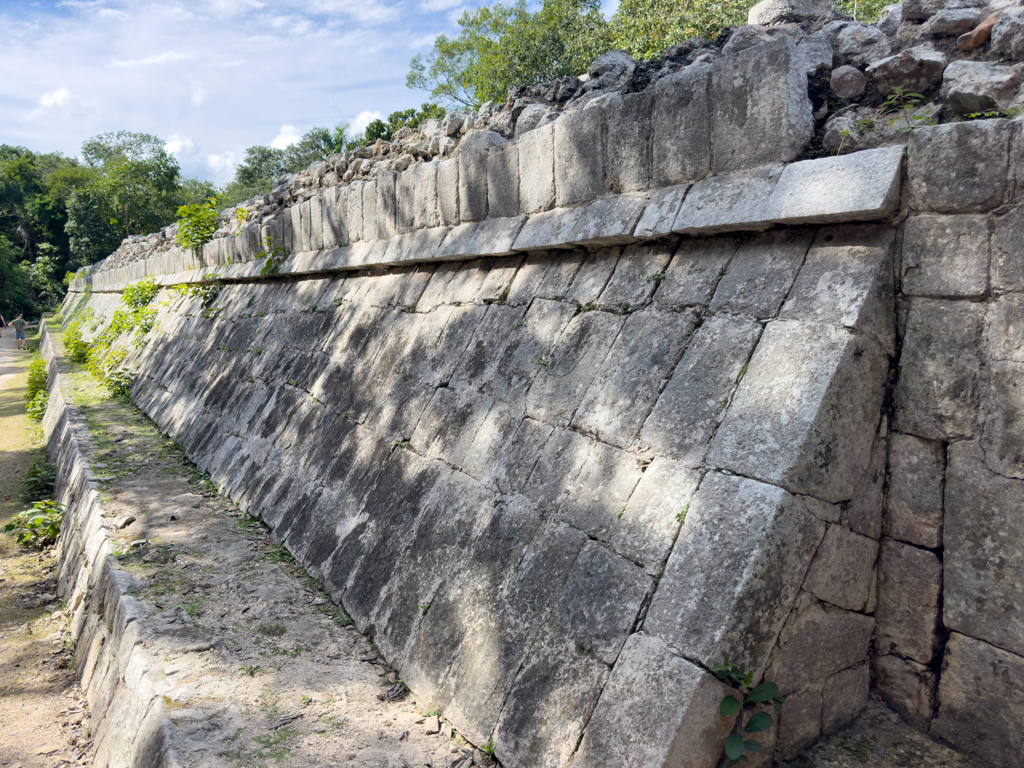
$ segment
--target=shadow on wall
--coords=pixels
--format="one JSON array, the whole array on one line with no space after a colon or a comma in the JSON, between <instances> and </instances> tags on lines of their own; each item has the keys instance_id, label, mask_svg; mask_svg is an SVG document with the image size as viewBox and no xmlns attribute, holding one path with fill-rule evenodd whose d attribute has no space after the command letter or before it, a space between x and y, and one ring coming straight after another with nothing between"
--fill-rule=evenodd
<instances>
[{"instance_id":1,"label":"shadow on wall","mask_svg":"<svg viewBox=\"0 0 1024 768\"><path fill-rule=\"evenodd\" d=\"M720 698L721 686L703 671L727 654L758 675L787 666L777 642L825 529L857 530L836 505L854 498L869 467L891 349L891 230L865 227L770 231L747 239L711 238L397 269L386 272L225 286L211 310L175 290L163 293L156 336L139 354L134 400L245 509L261 516L378 645L426 707L441 710L473 743L496 742L498 755L508 766L564 766L576 752L606 683L632 665L617 661L629 635L646 628L666 655L692 671L693 686ZM573 765L589 765L595 741L607 757L625 746L599 742L643 731L630 760L654 760L659 751L674 749L690 695L678 693L653 717L653 699L602 703L596 716L612 722L611 733L589 733ZM861 664L867 653L871 553L849 596L817 594L857 628L803 686L820 691L841 670ZM686 726L711 745L725 737L714 707ZM858 698L831 722L856 714Z\"/></svg>"}]
</instances>

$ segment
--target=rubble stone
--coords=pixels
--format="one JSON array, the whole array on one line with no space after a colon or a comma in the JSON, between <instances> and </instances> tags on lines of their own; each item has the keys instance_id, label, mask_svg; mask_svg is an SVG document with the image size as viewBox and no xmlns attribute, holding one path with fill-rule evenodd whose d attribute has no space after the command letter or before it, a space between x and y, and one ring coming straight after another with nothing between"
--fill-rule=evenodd
<instances>
[{"instance_id":1,"label":"rubble stone","mask_svg":"<svg viewBox=\"0 0 1024 768\"><path fill-rule=\"evenodd\" d=\"M929 46L924 45L906 49L897 54L877 61L867 67L866 74L874 80L883 96L898 87L902 87L907 92L922 93L943 78L943 72L946 66L946 58L944 54Z\"/></svg>"},{"instance_id":2,"label":"rubble stone","mask_svg":"<svg viewBox=\"0 0 1024 768\"><path fill-rule=\"evenodd\" d=\"M944 70L941 94L953 111L962 115L1007 109L1011 104L1018 86L1021 81L1021 72L1019 68L1004 65L970 61L955 61Z\"/></svg>"},{"instance_id":3,"label":"rubble stone","mask_svg":"<svg viewBox=\"0 0 1024 768\"><path fill-rule=\"evenodd\" d=\"M830 86L832 90L840 99L854 99L862 94L867 83L867 77L857 68L847 65L843 65L833 70L830 79Z\"/></svg>"}]
</instances>

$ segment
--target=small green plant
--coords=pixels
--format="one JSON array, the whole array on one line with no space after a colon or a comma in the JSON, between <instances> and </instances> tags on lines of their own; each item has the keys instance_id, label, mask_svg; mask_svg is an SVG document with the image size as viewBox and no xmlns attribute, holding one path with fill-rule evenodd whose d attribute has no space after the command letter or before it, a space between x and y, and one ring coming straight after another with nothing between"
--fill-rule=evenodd
<instances>
[{"instance_id":1,"label":"small green plant","mask_svg":"<svg viewBox=\"0 0 1024 768\"><path fill-rule=\"evenodd\" d=\"M428 603L424 603L426 604L420 604L419 609L420 607L420 609L424 615L428 612L432 604Z\"/></svg>"},{"instance_id":2,"label":"small green plant","mask_svg":"<svg viewBox=\"0 0 1024 768\"><path fill-rule=\"evenodd\" d=\"M86 361L90 345L82 336L82 331L80 322L76 320L68 324L69 325L64 329L62 341L65 355L71 362L82 363Z\"/></svg>"},{"instance_id":3,"label":"small green plant","mask_svg":"<svg viewBox=\"0 0 1024 768\"><path fill-rule=\"evenodd\" d=\"M45 391L40 391L36 395L27 406L27 410L29 418L35 421L41 421L44 416L48 402L48 393Z\"/></svg>"},{"instance_id":4,"label":"small green plant","mask_svg":"<svg viewBox=\"0 0 1024 768\"><path fill-rule=\"evenodd\" d=\"M132 309L140 309L149 305L159 292L160 288L156 283L154 276L148 276L142 280L127 286L123 291L121 295L121 300L124 305Z\"/></svg>"},{"instance_id":5,"label":"small green plant","mask_svg":"<svg viewBox=\"0 0 1024 768\"><path fill-rule=\"evenodd\" d=\"M547 366L550 364L550 360L546 358L537 358L537 363L541 366Z\"/></svg>"},{"instance_id":6,"label":"small green plant","mask_svg":"<svg viewBox=\"0 0 1024 768\"><path fill-rule=\"evenodd\" d=\"M35 355L30 363L26 391L24 397L30 401L34 399L38 393L47 389L47 381L46 364L42 357Z\"/></svg>"},{"instance_id":7,"label":"small green plant","mask_svg":"<svg viewBox=\"0 0 1024 768\"><path fill-rule=\"evenodd\" d=\"M918 109L923 103L925 97L921 94L908 91L905 86L896 86L879 107L879 114L899 113L889 121L888 126L893 126L902 119L906 124L898 128L900 133L906 134L918 127L914 122L923 121L921 125L933 125L932 110L927 110L918 115L911 116L909 112Z\"/></svg>"},{"instance_id":8,"label":"small green plant","mask_svg":"<svg viewBox=\"0 0 1024 768\"><path fill-rule=\"evenodd\" d=\"M15 515L11 523L5 526L4 532L13 534L20 545L31 548L42 548L54 543L59 535L65 512L64 507L52 499L35 502L31 508Z\"/></svg>"},{"instance_id":9,"label":"small green plant","mask_svg":"<svg viewBox=\"0 0 1024 768\"><path fill-rule=\"evenodd\" d=\"M744 734L761 733L770 730L774 723L773 715L763 711L756 712L743 724L743 710L772 702L777 712L785 699L779 696L779 689L775 682L763 682L752 688L753 672L745 673L725 656L723 664L712 667L712 672L723 682L739 690L740 698L730 695L723 698L719 706L719 714L724 717L737 716L734 732L727 737L725 745L725 753L729 761L727 766L733 766L740 762L749 762L746 752L756 753L763 747L758 741L745 738Z\"/></svg>"},{"instance_id":10,"label":"small green plant","mask_svg":"<svg viewBox=\"0 0 1024 768\"><path fill-rule=\"evenodd\" d=\"M687 504L681 511L677 513L676 518L677 522L684 523L690 506L689 502Z\"/></svg>"},{"instance_id":11,"label":"small green plant","mask_svg":"<svg viewBox=\"0 0 1024 768\"><path fill-rule=\"evenodd\" d=\"M269 237L265 243L265 248L256 254L255 260L258 261L264 258L265 262L260 272L260 276L273 276L279 274L281 263L285 257L286 253L284 247L272 247L272 242Z\"/></svg>"},{"instance_id":12,"label":"small green plant","mask_svg":"<svg viewBox=\"0 0 1024 768\"><path fill-rule=\"evenodd\" d=\"M262 634L273 637L280 637L287 633L286 625L282 622L270 622L260 625L257 630L257 631Z\"/></svg>"},{"instance_id":13,"label":"small green plant","mask_svg":"<svg viewBox=\"0 0 1024 768\"><path fill-rule=\"evenodd\" d=\"M656 282L665 280L667 276L665 273L657 273L646 276L645 280L648 282Z\"/></svg>"},{"instance_id":14,"label":"small green plant","mask_svg":"<svg viewBox=\"0 0 1024 768\"><path fill-rule=\"evenodd\" d=\"M189 286L188 295L201 299L202 308L206 309L210 308L219 296L223 288L223 282L219 280Z\"/></svg>"},{"instance_id":15,"label":"small green plant","mask_svg":"<svg viewBox=\"0 0 1024 768\"><path fill-rule=\"evenodd\" d=\"M1012 107L1005 110L999 109L990 111L970 113L964 115L964 120L990 119L995 118L1010 118L1015 117L1021 113L1022 107Z\"/></svg>"},{"instance_id":16,"label":"small green plant","mask_svg":"<svg viewBox=\"0 0 1024 768\"><path fill-rule=\"evenodd\" d=\"M56 468L51 464L45 461L37 461L23 478L26 500L32 502L41 500L50 497L54 489L56 478Z\"/></svg>"},{"instance_id":17,"label":"small green plant","mask_svg":"<svg viewBox=\"0 0 1024 768\"><path fill-rule=\"evenodd\" d=\"M441 713L440 710L434 709L430 709L426 714L427 717L440 717Z\"/></svg>"},{"instance_id":18,"label":"small green plant","mask_svg":"<svg viewBox=\"0 0 1024 768\"><path fill-rule=\"evenodd\" d=\"M490 756L494 756L495 747L494 740L493 736L491 736L486 746L481 747L481 751L486 754Z\"/></svg>"},{"instance_id":19,"label":"small green plant","mask_svg":"<svg viewBox=\"0 0 1024 768\"><path fill-rule=\"evenodd\" d=\"M177 210L179 229L174 241L180 246L198 255L204 245L213 239L213 235L217 228L218 213L216 207L218 199L214 196L210 196L205 202L181 206Z\"/></svg>"}]
</instances>

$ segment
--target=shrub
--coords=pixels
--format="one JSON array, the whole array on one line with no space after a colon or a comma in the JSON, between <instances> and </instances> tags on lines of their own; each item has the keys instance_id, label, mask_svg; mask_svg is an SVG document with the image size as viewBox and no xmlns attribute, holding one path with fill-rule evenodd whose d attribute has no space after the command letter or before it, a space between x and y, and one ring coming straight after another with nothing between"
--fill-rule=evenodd
<instances>
[{"instance_id":1,"label":"shrub","mask_svg":"<svg viewBox=\"0 0 1024 768\"><path fill-rule=\"evenodd\" d=\"M180 206L177 211L179 227L175 240L178 245L195 253L199 252L205 244L211 241L217 228L218 211L216 207L218 202L216 197L210 197L203 203Z\"/></svg>"},{"instance_id":2,"label":"shrub","mask_svg":"<svg viewBox=\"0 0 1024 768\"><path fill-rule=\"evenodd\" d=\"M41 421L45 413L48 401L48 394L45 390L37 393L27 406L27 410L29 418L35 421Z\"/></svg>"},{"instance_id":3,"label":"shrub","mask_svg":"<svg viewBox=\"0 0 1024 768\"><path fill-rule=\"evenodd\" d=\"M26 392L24 396L26 400L33 400L40 391L46 391L47 387L47 381L46 364L42 357L36 355L30 363L28 377Z\"/></svg>"},{"instance_id":4,"label":"shrub","mask_svg":"<svg viewBox=\"0 0 1024 768\"><path fill-rule=\"evenodd\" d=\"M79 363L83 363L87 360L90 344L83 338L80 322L76 319L66 327L63 334L63 343L65 355L69 360Z\"/></svg>"},{"instance_id":5,"label":"shrub","mask_svg":"<svg viewBox=\"0 0 1024 768\"><path fill-rule=\"evenodd\" d=\"M156 283L153 276L148 276L142 280L126 287L122 293L121 300L127 306L133 309L140 309L150 304L159 292L160 288Z\"/></svg>"},{"instance_id":6,"label":"shrub","mask_svg":"<svg viewBox=\"0 0 1024 768\"><path fill-rule=\"evenodd\" d=\"M37 502L29 509L15 515L12 521L4 528L4 532L12 533L23 547L42 548L54 543L59 536L65 512L64 507L52 499Z\"/></svg>"},{"instance_id":7,"label":"shrub","mask_svg":"<svg viewBox=\"0 0 1024 768\"><path fill-rule=\"evenodd\" d=\"M56 468L52 465L45 461L38 461L33 466L24 476L23 483L25 490L26 501L38 501L50 497L55 487L56 473Z\"/></svg>"}]
</instances>

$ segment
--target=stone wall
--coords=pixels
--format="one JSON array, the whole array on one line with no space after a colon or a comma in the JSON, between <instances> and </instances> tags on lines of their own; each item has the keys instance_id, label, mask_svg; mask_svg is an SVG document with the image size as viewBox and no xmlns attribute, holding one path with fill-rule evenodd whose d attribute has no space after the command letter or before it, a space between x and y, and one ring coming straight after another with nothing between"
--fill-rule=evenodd
<instances>
[{"instance_id":1,"label":"stone wall","mask_svg":"<svg viewBox=\"0 0 1024 768\"><path fill-rule=\"evenodd\" d=\"M493 743L504 766L715 766L731 722L716 713L724 688L707 670L727 655L758 678L776 680L788 700L758 759L766 764L777 741L786 754L847 725L864 705L871 684L909 721L1001 767L1024 762L1021 485L1024 475L1021 379L1024 276L1019 177L1024 145L1020 122L998 119L920 127L901 145L798 161L814 128L807 83L811 51L825 39L831 64L863 66L892 52L869 35L874 58L855 58L843 25L817 38L746 26L716 56L695 60L639 92L599 97L509 141L491 130L466 133L455 157L325 188L192 255L161 246L83 274L72 284L65 314L88 307L100 325L111 317L123 286L152 274L164 288L155 333L128 359L138 372L132 399L245 509L261 516L379 647L426 707L439 709L475 744ZM223 286L211 307L178 286ZM280 262L259 255L261 237L285 251Z\"/></svg>"}]
</instances>

